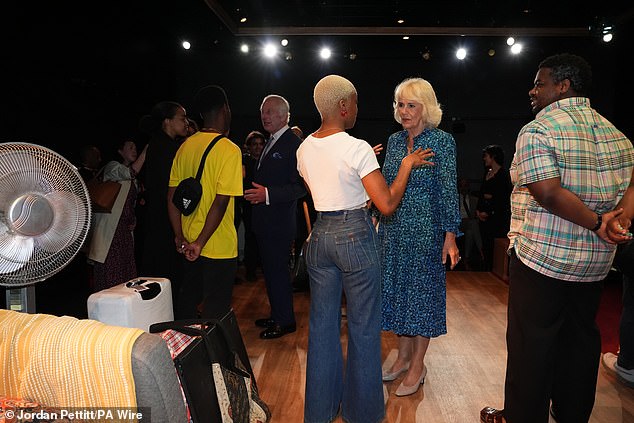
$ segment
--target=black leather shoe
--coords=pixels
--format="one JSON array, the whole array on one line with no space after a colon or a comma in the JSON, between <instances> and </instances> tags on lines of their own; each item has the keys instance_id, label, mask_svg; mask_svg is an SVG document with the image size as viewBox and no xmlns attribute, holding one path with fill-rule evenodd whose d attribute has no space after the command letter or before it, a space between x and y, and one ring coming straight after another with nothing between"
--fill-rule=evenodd
<instances>
[{"instance_id":1,"label":"black leather shoe","mask_svg":"<svg viewBox=\"0 0 634 423\"><path fill-rule=\"evenodd\" d=\"M273 319L269 318L261 318L263 319L258 319L255 321L255 325L259 327L265 328L269 328L275 325L275 321Z\"/></svg>"},{"instance_id":2,"label":"black leather shoe","mask_svg":"<svg viewBox=\"0 0 634 423\"><path fill-rule=\"evenodd\" d=\"M274 339L296 331L296 324L286 325L288 326L281 326L277 324L268 328L260 333L260 339Z\"/></svg>"}]
</instances>

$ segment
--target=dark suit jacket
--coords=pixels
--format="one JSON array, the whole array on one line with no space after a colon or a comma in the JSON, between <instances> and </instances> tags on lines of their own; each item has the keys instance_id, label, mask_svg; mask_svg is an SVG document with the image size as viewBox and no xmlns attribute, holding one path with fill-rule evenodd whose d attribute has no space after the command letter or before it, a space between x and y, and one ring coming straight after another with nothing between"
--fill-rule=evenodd
<instances>
[{"instance_id":1,"label":"dark suit jacket","mask_svg":"<svg viewBox=\"0 0 634 423\"><path fill-rule=\"evenodd\" d=\"M296 153L301 141L290 128L283 133L263 159L259 169L256 163L253 175L253 181L268 188L270 205L262 204L254 205L252 209L252 220L254 233L274 233L278 236L284 236L290 240L294 238L296 229L296 201L307 193L297 170L297 162Z\"/></svg>"}]
</instances>

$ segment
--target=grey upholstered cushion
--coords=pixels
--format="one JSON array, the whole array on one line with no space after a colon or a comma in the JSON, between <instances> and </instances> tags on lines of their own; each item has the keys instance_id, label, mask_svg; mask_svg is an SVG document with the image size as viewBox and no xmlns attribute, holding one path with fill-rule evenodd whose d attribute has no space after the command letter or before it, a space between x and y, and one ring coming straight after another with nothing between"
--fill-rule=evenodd
<instances>
[{"instance_id":1,"label":"grey upholstered cushion","mask_svg":"<svg viewBox=\"0 0 634 423\"><path fill-rule=\"evenodd\" d=\"M166 343L159 335L144 333L135 341L132 352L132 367L135 383L135 388L138 407L149 407L151 411L151 423L187 423L185 408L177 374Z\"/></svg>"}]
</instances>

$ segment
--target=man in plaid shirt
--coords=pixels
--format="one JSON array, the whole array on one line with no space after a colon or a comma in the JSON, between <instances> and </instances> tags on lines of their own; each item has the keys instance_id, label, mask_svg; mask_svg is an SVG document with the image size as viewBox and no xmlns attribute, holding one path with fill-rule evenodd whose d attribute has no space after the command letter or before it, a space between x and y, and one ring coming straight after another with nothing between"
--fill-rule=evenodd
<instances>
[{"instance_id":1,"label":"man in plaid shirt","mask_svg":"<svg viewBox=\"0 0 634 423\"><path fill-rule=\"evenodd\" d=\"M514 187L511 198L510 252L507 340L508 359L506 373L504 411L487 407L481 411L481 422L547 423L549 411L560 422L587 422L593 409L601 347L600 333L595 323L604 278L610 270L616 246L606 235L606 222L623 211L615 208L630 183L634 164L634 150L630 141L607 120L591 108L587 96L591 82L591 68L583 58L569 54L559 54L540 62L533 87L529 92L531 107L537 117L520 131L510 172Z\"/></svg>"}]
</instances>

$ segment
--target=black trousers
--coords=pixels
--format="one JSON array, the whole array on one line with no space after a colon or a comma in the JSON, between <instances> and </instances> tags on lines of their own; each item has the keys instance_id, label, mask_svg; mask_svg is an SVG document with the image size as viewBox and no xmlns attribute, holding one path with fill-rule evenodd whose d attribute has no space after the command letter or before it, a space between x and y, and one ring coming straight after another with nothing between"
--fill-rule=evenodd
<instances>
[{"instance_id":1,"label":"black trousers","mask_svg":"<svg viewBox=\"0 0 634 423\"><path fill-rule=\"evenodd\" d=\"M292 238L286 234L282 234L271 231L265 232L256 232L256 236L258 244L269 302L271 310L270 318L282 326L287 326L295 323L291 277L289 266L289 261Z\"/></svg>"},{"instance_id":2,"label":"black trousers","mask_svg":"<svg viewBox=\"0 0 634 423\"><path fill-rule=\"evenodd\" d=\"M568 282L544 276L523 264L513 253L511 257L508 306L507 345L508 352L505 387L504 415L508 423L548 423L550 401L559 423L577 423L588 422L594 405L598 368L601 350L600 334L595 321L603 286L602 282Z\"/></svg>"},{"instance_id":3,"label":"black trousers","mask_svg":"<svg viewBox=\"0 0 634 423\"><path fill-rule=\"evenodd\" d=\"M234 284L237 267L237 258L225 259L213 259L201 256L193 262L185 261L183 268L183 272L177 306L175 312L175 319L192 319L198 317L197 306L203 302L202 318L212 318L219 319L225 315L231 308L232 289Z\"/></svg>"}]
</instances>

